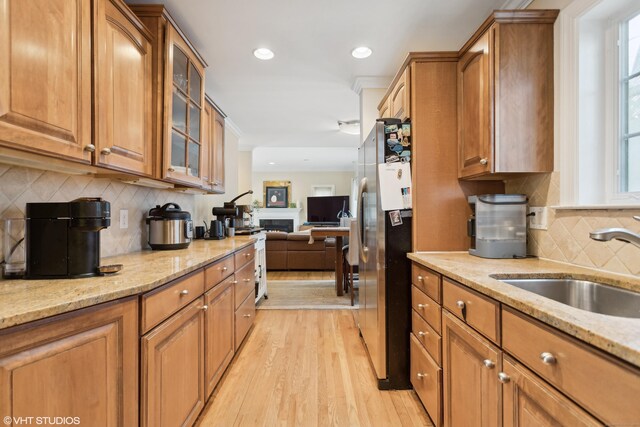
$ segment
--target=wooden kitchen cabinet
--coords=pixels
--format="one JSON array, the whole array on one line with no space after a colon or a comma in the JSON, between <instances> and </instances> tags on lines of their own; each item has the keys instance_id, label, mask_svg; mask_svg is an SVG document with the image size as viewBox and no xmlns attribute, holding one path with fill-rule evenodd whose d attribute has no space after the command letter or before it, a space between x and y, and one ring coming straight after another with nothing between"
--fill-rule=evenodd
<instances>
[{"instance_id":1,"label":"wooden kitchen cabinet","mask_svg":"<svg viewBox=\"0 0 640 427\"><path fill-rule=\"evenodd\" d=\"M138 420L138 304L135 298L108 303L5 330L0 333L0 406L3 416L21 417L50 416L66 416L79 417L80 423L98 426L137 426Z\"/></svg>"},{"instance_id":2,"label":"wooden kitchen cabinet","mask_svg":"<svg viewBox=\"0 0 640 427\"><path fill-rule=\"evenodd\" d=\"M215 110L213 125L213 134L212 155L213 177L212 192L217 193L224 193L225 189L225 159L224 155L225 151L225 117L217 110Z\"/></svg>"},{"instance_id":3,"label":"wooden kitchen cabinet","mask_svg":"<svg viewBox=\"0 0 640 427\"><path fill-rule=\"evenodd\" d=\"M204 129L203 123L204 115L204 70L207 65L163 5L131 5L130 7L150 31L153 35L153 92L154 132L157 141L161 141L162 153L157 178L184 185L202 188L202 165Z\"/></svg>"},{"instance_id":4,"label":"wooden kitchen cabinet","mask_svg":"<svg viewBox=\"0 0 640 427\"><path fill-rule=\"evenodd\" d=\"M151 176L153 172L155 149L153 135L152 83L153 79L152 43L153 37L131 10L121 0L96 0L94 9L95 91L95 146L94 161L96 165L142 175Z\"/></svg>"},{"instance_id":5,"label":"wooden kitchen cabinet","mask_svg":"<svg viewBox=\"0 0 640 427\"><path fill-rule=\"evenodd\" d=\"M233 286L235 279L233 275L225 281L219 284L205 294L205 304L208 308L205 314L205 370L206 396L210 395L219 381L234 355L234 326L235 308L233 294Z\"/></svg>"},{"instance_id":6,"label":"wooden kitchen cabinet","mask_svg":"<svg viewBox=\"0 0 640 427\"><path fill-rule=\"evenodd\" d=\"M594 427L603 425L574 403L541 380L533 373L510 357L504 356L502 373L506 375L502 390L503 394L503 427L533 426L564 427Z\"/></svg>"},{"instance_id":7,"label":"wooden kitchen cabinet","mask_svg":"<svg viewBox=\"0 0 640 427\"><path fill-rule=\"evenodd\" d=\"M378 108L379 114L379 118L385 118L390 117L390 98L386 97L383 101L379 106Z\"/></svg>"},{"instance_id":8,"label":"wooden kitchen cabinet","mask_svg":"<svg viewBox=\"0 0 640 427\"><path fill-rule=\"evenodd\" d=\"M502 358L500 349L447 312L443 310L443 347L442 352L443 364L444 392L443 396L444 406L444 426L473 426L492 427L500 425L501 414L500 407L501 389L497 374L501 368Z\"/></svg>"},{"instance_id":9,"label":"wooden kitchen cabinet","mask_svg":"<svg viewBox=\"0 0 640 427\"><path fill-rule=\"evenodd\" d=\"M203 407L206 400L205 391L205 359L204 342L205 316L204 299L200 297L141 338L141 404L140 419L142 426L180 426L193 424Z\"/></svg>"},{"instance_id":10,"label":"wooden kitchen cabinet","mask_svg":"<svg viewBox=\"0 0 640 427\"><path fill-rule=\"evenodd\" d=\"M409 119L410 115L410 67L406 67L399 78L389 96L389 112L390 116L399 119L404 122Z\"/></svg>"},{"instance_id":11,"label":"wooden kitchen cabinet","mask_svg":"<svg viewBox=\"0 0 640 427\"><path fill-rule=\"evenodd\" d=\"M0 145L86 163L91 163L91 152L86 150L92 148L91 113L92 94L91 81L92 54L91 41L91 2L83 0L53 0L41 2L18 0L0 0L0 87Z\"/></svg>"},{"instance_id":12,"label":"wooden kitchen cabinet","mask_svg":"<svg viewBox=\"0 0 640 427\"><path fill-rule=\"evenodd\" d=\"M458 73L458 172L460 178L503 179L513 174L548 172L553 172L553 24L558 14L558 10L524 10L520 11L497 11L492 14L459 52Z\"/></svg>"},{"instance_id":13,"label":"wooden kitchen cabinet","mask_svg":"<svg viewBox=\"0 0 640 427\"><path fill-rule=\"evenodd\" d=\"M221 194L225 192L224 163L224 137L225 127L224 116L210 99L206 96L203 125L204 133L202 178L203 188L213 193Z\"/></svg>"}]
</instances>

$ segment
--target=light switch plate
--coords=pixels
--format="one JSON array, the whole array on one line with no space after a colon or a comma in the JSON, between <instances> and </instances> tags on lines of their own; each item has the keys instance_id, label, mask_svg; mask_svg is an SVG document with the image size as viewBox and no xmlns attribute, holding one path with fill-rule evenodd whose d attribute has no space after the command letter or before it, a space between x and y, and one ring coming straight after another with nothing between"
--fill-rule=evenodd
<instances>
[{"instance_id":1,"label":"light switch plate","mask_svg":"<svg viewBox=\"0 0 640 427\"><path fill-rule=\"evenodd\" d=\"M120 222L119 220L120 229L127 229L128 227L128 210L124 209L123 209L121 210L120 211Z\"/></svg>"},{"instance_id":2,"label":"light switch plate","mask_svg":"<svg viewBox=\"0 0 640 427\"><path fill-rule=\"evenodd\" d=\"M548 230L548 224L547 215L548 207L529 207L529 213L535 213L535 215L529 216L529 225L530 229L535 229Z\"/></svg>"}]
</instances>

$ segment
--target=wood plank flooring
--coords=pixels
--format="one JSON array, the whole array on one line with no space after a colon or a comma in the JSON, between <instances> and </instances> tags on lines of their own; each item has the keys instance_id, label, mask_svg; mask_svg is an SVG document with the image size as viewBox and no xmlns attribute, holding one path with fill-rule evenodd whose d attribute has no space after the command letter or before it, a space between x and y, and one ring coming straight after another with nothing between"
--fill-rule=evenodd
<instances>
[{"instance_id":1,"label":"wood plank flooring","mask_svg":"<svg viewBox=\"0 0 640 427\"><path fill-rule=\"evenodd\" d=\"M381 391L377 389L373 372L353 319L352 310L265 310L256 312L255 324L240 352L225 374L196 425L203 427L210 426L432 426L414 391Z\"/></svg>"}]
</instances>

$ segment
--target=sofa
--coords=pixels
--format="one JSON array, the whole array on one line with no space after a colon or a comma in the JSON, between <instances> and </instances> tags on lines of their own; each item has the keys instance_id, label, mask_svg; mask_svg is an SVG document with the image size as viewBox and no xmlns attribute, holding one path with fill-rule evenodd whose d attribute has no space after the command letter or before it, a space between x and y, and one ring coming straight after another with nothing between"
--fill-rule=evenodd
<instances>
[{"instance_id":1,"label":"sofa","mask_svg":"<svg viewBox=\"0 0 640 427\"><path fill-rule=\"evenodd\" d=\"M266 263L268 271L277 270L334 270L335 266L335 238L314 237L314 242L309 244L310 236L309 232L299 232L289 233L277 231L271 231L266 233Z\"/></svg>"}]
</instances>

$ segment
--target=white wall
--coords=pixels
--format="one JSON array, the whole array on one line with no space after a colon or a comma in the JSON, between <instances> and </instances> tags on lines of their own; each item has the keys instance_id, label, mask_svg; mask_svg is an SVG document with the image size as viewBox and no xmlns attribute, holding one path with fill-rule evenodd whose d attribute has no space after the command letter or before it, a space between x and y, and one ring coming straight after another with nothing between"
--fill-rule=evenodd
<instances>
[{"instance_id":1,"label":"white wall","mask_svg":"<svg viewBox=\"0 0 640 427\"><path fill-rule=\"evenodd\" d=\"M352 172L253 172L253 179L252 188L254 192L252 196L252 200L257 199L263 204L263 181L291 181L291 201L298 203L297 207L302 207L300 218L301 223L305 223L307 218L306 207L306 198L313 195L312 190L312 185L335 185L335 196L351 195L351 184L354 176Z\"/></svg>"},{"instance_id":2,"label":"white wall","mask_svg":"<svg viewBox=\"0 0 640 427\"><path fill-rule=\"evenodd\" d=\"M208 223L214 218L211 212L212 207L222 206L225 201L229 201L240 193L248 190L239 189L239 181L240 177L247 174L251 175L251 167L244 169L244 164L240 168L239 161L239 153L238 149L239 141L239 135L230 127L226 125L225 132L225 193L220 195L199 195L195 196L195 214L193 217L195 225L202 225L203 220ZM248 196L236 201L239 203L249 202Z\"/></svg>"}]
</instances>

